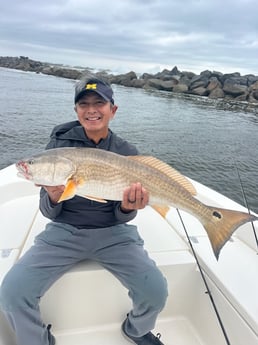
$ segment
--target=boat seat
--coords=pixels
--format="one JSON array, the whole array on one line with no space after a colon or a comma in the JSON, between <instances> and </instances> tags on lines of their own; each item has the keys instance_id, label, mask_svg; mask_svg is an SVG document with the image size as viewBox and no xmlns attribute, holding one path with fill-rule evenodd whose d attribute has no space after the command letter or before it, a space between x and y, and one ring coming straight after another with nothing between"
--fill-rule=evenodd
<instances>
[{"instance_id":1,"label":"boat seat","mask_svg":"<svg viewBox=\"0 0 258 345\"><path fill-rule=\"evenodd\" d=\"M38 213L38 195L29 195L25 196L19 197L13 200L8 200L4 203L0 204L0 217L1 221L0 236L0 285L3 278L7 272L14 264L20 255L24 244L34 222L35 218ZM1 191L2 187L0 187L0 195Z\"/></svg>"},{"instance_id":2,"label":"boat seat","mask_svg":"<svg viewBox=\"0 0 258 345\"><path fill-rule=\"evenodd\" d=\"M67 330L84 328L87 324L87 328L98 327L103 324L112 324L123 318L131 307L130 301L127 291L113 275L97 263L87 260L76 265L56 281L41 300L42 317L55 325L55 331L62 338L62 332L67 332ZM139 211L136 219L131 222L133 224L137 223L139 232L145 241L145 248L148 249L150 256L155 260L157 264L172 281L172 277L181 277L182 289L188 289L188 287L184 287L183 281L190 274L196 275L196 264L187 246L184 242L176 233L172 231L165 219L160 216L153 208L148 207L143 211ZM45 225L49 220L38 213L35 219L29 235L23 248L21 255L32 245L35 236L44 229ZM182 308L181 301L175 302L173 297L171 299L174 303L178 304L178 308ZM158 221L161 225L160 228L153 228ZM99 312L100 308L105 305L105 311ZM188 304L183 302L183 307L189 308ZM94 313L89 313L89 310L94 310ZM103 282L105 282L104 291L103 288ZM166 310L162 315L166 316ZM82 305L87 308L78 307ZM69 309L69 315L66 313ZM120 303L116 303L119 299Z\"/></svg>"},{"instance_id":3,"label":"boat seat","mask_svg":"<svg viewBox=\"0 0 258 345\"><path fill-rule=\"evenodd\" d=\"M27 236L30 231L31 227L38 212L39 198L39 188L34 186L34 184L25 180L19 179L17 176L17 171L14 164L9 167L0 171L0 217L1 221L0 236L0 250L4 252L17 249L21 250L21 248L25 242Z\"/></svg>"},{"instance_id":4,"label":"boat seat","mask_svg":"<svg viewBox=\"0 0 258 345\"><path fill-rule=\"evenodd\" d=\"M26 237L29 233L34 222L35 217L38 213L38 203L39 203L37 194L36 195L28 196L20 197L16 199L8 201L5 203L0 205L0 217L1 221L0 242L0 250L13 249L17 249L21 247L26 242Z\"/></svg>"},{"instance_id":5,"label":"boat seat","mask_svg":"<svg viewBox=\"0 0 258 345\"><path fill-rule=\"evenodd\" d=\"M5 250L0 250L0 287L4 277L16 261L18 256L19 256L19 250L17 249L7 249Z\"/></svg>"},{"instance_id":6,"label":"boat seat","mask_svg":"<svg viewBox=\"0 0 258 345\"><path fill-rule=\"evenodd\" d=\"M83 329L87 326L88 331L95 327L103 327L103 325L111 325L122 321L126 314L131 308L131 301L128 297L128 291L111 273L104 269L97 263L88 261L77 264L74 268L70 270L54 283L52 287L47 291L41 302L42 318L55 325L55 331L61 332L76 329ZM162 317L171 317L171 311L170 304L175 304L174 311L188 309L190 304L190 295L186 291L190 287L183 282L191 275L195 276L196 272L196 265L190 253L186 251L182 252L158 253L153 258L159 262L159 266L169 280L167 281L177 281L177 284L169 286L171 290L178 288L179 283L181 286L181 293L185 292L185 298L183 301L179 299L174 299L175 293L171 291L170 302L168 302L167 309L163 311ZM161 254L161 261L158 259Z\"/></svg>"},{"instance_id":7,"label":"boat seat","mask_svg":"<svg viewBox=\"0 0 258 345\"><path fill-rule=\"evenodd\" d=\"M148 206L144 211L138 211L137 217L129 223L134 224L138 224L138 230L140 234L144 240L146 249L150 252L160 252L177 251L188 250L188 248L184 241L174 232L173 232L168 224L153 208ZM42 231L45 227L46 223L50 221L50 220L46 218L39 212L38 212L31 227L30 233L22 250L21 255L33 244L34 237ZM161 224L159 229L156 226L157 223Z\"/></svg>"}]
</instances>

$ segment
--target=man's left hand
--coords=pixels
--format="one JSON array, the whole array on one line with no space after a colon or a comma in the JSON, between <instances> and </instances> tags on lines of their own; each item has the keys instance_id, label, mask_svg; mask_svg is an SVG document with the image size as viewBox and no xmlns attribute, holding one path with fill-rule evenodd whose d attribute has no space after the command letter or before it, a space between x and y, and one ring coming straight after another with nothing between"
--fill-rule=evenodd
<instances>
[{"instance_id":1,"label":"man's left hand","mask_svg":"<svg viewBox=\"0 0 258 345\"><path fill-rule=\"evenodd\" d=\"M142 187L141 183L133 183L132 185L124 190L123 196L123 200L121 204L121 210L124 212L130 212L131 210L135 210L142 209L148 204L149 198L148 192Z\"/></svg>"}]
</instances>

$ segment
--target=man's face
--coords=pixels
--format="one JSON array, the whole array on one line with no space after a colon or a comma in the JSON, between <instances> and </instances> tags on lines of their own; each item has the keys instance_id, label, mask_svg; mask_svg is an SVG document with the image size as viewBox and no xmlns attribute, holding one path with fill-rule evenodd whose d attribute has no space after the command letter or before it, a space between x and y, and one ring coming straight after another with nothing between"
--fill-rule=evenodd
<instances>
[{"instance_id":1,"label":"man's face","mask_svg":"<svg viewBox=\"0 0 258 345\"><path fill-rule=\"evenodd\" d=\"M110 120L114 117L117 107L104 99L99 95L95 92L90 92L85 95L77 102L75 106L75 110L77 113L78 119L81 124L89 136L93 135L99 137L99 139L103 138L107 136L109 124Z\"/></svg>"}]
</instances>

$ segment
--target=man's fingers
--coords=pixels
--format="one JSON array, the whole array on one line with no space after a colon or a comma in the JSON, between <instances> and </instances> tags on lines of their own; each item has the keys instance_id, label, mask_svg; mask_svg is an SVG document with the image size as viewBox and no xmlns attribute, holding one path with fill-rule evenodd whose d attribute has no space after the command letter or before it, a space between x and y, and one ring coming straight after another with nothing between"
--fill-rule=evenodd
<instances>
[{"instance_id":1,"label":"man's fingers","mask_svg":"<svg viewBox=\"0 0 258 345\"><path fill-rule=\"evenodd\" d=\"M122 208L128 210L135 210L144 208L147 204L149 199L148 196L148 192L144 189L140 183L133 183L130 187L126 188L124 192L122 204Z\"/></svg>"}]
</instances>

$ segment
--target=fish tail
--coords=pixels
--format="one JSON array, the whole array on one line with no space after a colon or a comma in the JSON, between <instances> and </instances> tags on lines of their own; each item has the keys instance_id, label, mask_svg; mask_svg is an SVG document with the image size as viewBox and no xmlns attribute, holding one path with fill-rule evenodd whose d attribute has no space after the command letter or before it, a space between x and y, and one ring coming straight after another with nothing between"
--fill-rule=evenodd
<instances>
[{"instance_id":1,"label":"fish tail","mask_svg":"<svg viewBox=\"0 0 258 345\"><path fill-rule=\"evenodd\" d=\"M218 208L210 207L209 208L212 214L212 218L208 221L202 223L208 235L214 253L217 261L219 257L220 251L236 229L247 222L254 221L258 219L257 217L248 213L230 210Z\"/></svg>"}]
</instances>

